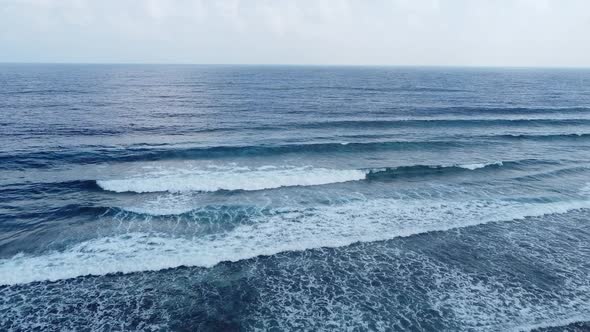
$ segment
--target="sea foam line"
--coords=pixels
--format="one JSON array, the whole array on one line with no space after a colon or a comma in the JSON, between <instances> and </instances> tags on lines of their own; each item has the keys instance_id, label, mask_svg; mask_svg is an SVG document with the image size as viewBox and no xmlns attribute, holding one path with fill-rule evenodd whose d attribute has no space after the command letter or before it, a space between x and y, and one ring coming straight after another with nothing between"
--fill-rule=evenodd
<instances>
[{"instance_id":1,"label":"sea foam line","mask_svg":"<svg viewBox=\"0 0 590 332\"><path fill-rule=\"evenodd\" d=\"M269 189L292 186L309 186L322 185L354 181L365 180L369 174L385 171L395 171L397 168L387 169L334 169L310 167L292 167L264 166L256 168L236 167L216 167L185 169L166 169L144 172L140 175L122 179L96 180L97 185L105 190L119 193L124 192L144 193L149 192L182 192L193 191L212 192L222 190L244 190L248 191ZM502 166L502 162L467 164L462 165L408 166L403 168L419 167L436 169L441 168L460 168L472 170L494 165Z\"/></svg>"},{"instance_id":2,"label":"sea foam line","mask_svg":"<svg viewBox=\"0 0 590 332\"><path fill-rule=\"evenodd\" d=\"M120 272L125 273L158 270L183 266L211 267L223 261L233 262L260 256L266 256L288 251L300 251L317 248L346 246L358 242L373 242L435 231L440 231L497 221L505 221L556 213L564 213L573 209L590 208L590 201L581 201L527 204L505 201L485 201L481 200L457 202L439 201L412 201L388 199L350 202L342 205L313 208L273 210L270 214L253 218L253 223L238 226L228 231L191 239L175 237L162 233L131 233L95 239L76 244L62 251L48 252L37 256L20 254L8 259L0 259L0 285L28 283L38 281L66 279L87 275L101 275Z\"/></svg>"}]
</instances>

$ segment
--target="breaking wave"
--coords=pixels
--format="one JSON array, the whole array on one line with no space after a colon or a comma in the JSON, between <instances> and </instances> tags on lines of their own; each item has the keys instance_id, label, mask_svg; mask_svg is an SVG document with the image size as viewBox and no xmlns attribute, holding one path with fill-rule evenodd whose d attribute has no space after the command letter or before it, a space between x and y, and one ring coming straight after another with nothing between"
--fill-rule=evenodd
<instances>
[{"instance_id":1,"label":"breaking wave","mask_svg":"<svg viewBox=\"0 0 590 332\"><path fill-rule=\"evenodd\" d=\"M358 242L372 242L436 231L442 231L491 222L515 220L548 214L563 213L577 209L590 208L590 201L553 202L549 203L522 203L511 201L494 201L478 200L458 202L448 201L411 201L391 199L378 199L374 200L355 201L339 205L300 209L276 209L265 215L254 217L251 223L238 226L227 231L193 238L172 237L164 233L149 233L135 232L93 239L73 245L64 250L48 252L37 256L21 254L0 261L0 285L27 283L36 281L65 279L88 275L101 275L120 272L125 273L165 269L183 266L211 267L223 261L236 261L288 251L301 251L314 248L346 246Z\"/></svg>"},{"instance_id":2,"label":"breaking wave","mask_svg":"<svg viewBox=\"0 0 590 332\"><path fill-rule=\"evenodd\" d=\"M371 169L331 169L306 166L302 167L280 166L265 166L254 168L237 166L178 169L163 169L156 171L146 172L139 175L121 179L97 180L96 185L105 190L119 193L126 192L144 193L151 192L180 192L193 191L212 192L222 190L244 190L248 191L269 189L292 186L310 186L331 184L392 176L398 176L467 170L474 170L489 167L497 167L502 166L504 162L494 162L452 165L419 165Z\"/></svg>"}]
</instances>

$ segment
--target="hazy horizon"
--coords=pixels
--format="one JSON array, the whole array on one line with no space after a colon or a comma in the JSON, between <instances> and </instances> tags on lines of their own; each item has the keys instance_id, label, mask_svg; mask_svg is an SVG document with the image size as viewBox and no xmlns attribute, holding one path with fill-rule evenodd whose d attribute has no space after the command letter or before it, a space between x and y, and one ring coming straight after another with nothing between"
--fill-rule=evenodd
<instances>
[{"instance_id":1,"label":"hazy horizon","mask_svg":"<svg viewBox=\"0 0 590 332\"><path fill-rule=\"evenodd\" d=\"M428 0L418 1L394 0L286 1L282 2L226 0L214 1L144 1L24 0L0 0L0 63L204 64L273 65L417 66L454 67L538 67L581 68L590 66L590 3L582 0L448 1Z\"/></svg>"},{"instance_id":2,"label":"hazy horizon","mask_svg":"<svg viewBox=\"0 0 590 332\"><path fill-rule=\"evenodd\" d=\"M537 66L501 65L421 65L403 64L399 65L395 64L340 64L318 63L307 64L303 63L167 63L145 62L0 62L0 65L98 65L111 65L115 66L118 65L173 66L234 66L238 67L242 66L279 67L368 67L399 68L430 68L434 69L438 68L461 69L538 69L590 70L590 65L584 66L561 66L557 65Z\"/></svg>"}]
</instances>

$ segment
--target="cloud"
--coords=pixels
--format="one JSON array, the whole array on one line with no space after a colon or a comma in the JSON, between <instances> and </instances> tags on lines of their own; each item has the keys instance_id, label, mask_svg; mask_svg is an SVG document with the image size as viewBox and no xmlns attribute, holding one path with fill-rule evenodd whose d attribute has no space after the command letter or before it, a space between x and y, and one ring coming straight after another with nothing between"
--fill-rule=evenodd
<instances>
[{"instance_id":1,"label":"cloud","mask_svg":"<svg viewBox=\"0 0 590 332\"><path fill-rule=\"evenodd\" d=\"M51 62L145 62L355 64L451 65L590 66L590 2L583 0L286 0L102 0L0 0L0 61Z\"/></svg>"}]
</instances>

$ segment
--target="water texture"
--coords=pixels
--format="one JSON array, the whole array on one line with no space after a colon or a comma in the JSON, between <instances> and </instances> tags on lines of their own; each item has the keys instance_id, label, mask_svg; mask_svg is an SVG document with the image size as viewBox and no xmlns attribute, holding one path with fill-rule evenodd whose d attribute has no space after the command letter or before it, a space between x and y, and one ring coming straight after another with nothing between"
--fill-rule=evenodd
<instances>
[{"instance_id":1,"label":"water texture","mask_svg":"<svg viewBox=\"0 0 590 332\"><path fill-rule=\"evenodd\" d=\"M0 330L19 331L161 331L342 330L416 331L587 331L590 327L590 70L450 68L136 65L0 65L0 73Z\"/></svg>"}]
</instances>

